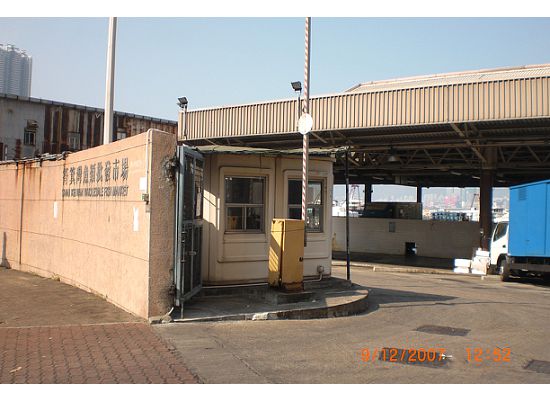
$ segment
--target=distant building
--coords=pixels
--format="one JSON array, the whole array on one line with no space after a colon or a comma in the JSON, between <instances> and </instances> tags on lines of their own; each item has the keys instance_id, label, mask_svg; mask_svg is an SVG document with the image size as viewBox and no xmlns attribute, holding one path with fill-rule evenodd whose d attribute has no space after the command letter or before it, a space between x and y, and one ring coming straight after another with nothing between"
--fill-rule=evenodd
<instances>
[{"instance_id":1,"label":"distant building","mask_svg":"<svg viewBox=\"0 0 550 400\"><path fill-rule=\"evenodd\" d=\"M104 113L103 109L33 98L21 97L5 94L0 94L0 161L33 157L45 153L60 153L64 151L76 151L90 148L103 144L103 125ZM177 130L177 122L121 112L114 112L112 142L144 132L152 128L175 134Z\"/></svg>"},{"instance_id":2,"label":"distant building","mask_svg":"<svg viewBox=\"0 0 550 400\"><path fill-rule=\"evenodd\" d=\"M31 91L32 63L32 57L26 54L24 50L21 50L9 44L5 45L0 44L0 93L9 94L26 97L30 97Z\"/></svg>"}]
</instances>

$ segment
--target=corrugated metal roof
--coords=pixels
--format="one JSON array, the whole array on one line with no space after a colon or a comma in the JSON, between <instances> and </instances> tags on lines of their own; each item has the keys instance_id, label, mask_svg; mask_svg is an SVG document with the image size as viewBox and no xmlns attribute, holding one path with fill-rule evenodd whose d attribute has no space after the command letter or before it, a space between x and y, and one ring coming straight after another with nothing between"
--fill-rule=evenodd
<instances>
[{"instance_id":1,"label":"corrugated metal roof","mask_svg":"<svg viewBox=\"0 0 550 400\"><path fill-rule=\"evenodd\" d=\"M436 86L482 82L519 79L550 76L550 64L542 64L538 65L533 65L480 70L428 75L378 81L373 81L356 85L345 92L383 91L410 88Z\"/></svg>"},{"instance_id":2,"label":"corrugated metal roof","mask_svg":"<svg viewBox=\"0 0 550 400\"><path fill-rule=\"evenodd\" d=\"M430 78L421 85L422 78L405 79L394 84L400 88L383 89L389 82L382 84L375 90L364 90L314 97L310 98L310 112L314 121L312 132L343 131L414 126L423 127L441 124L550 118L550 64L523 68L479 71ZM286 134L297 134L297 99L188 111L185 121L186 128L183 136L184 115L180 112L179 140L192 140ZM436 81L442 85L434 85Z\"/></svg>"}]
</instances>

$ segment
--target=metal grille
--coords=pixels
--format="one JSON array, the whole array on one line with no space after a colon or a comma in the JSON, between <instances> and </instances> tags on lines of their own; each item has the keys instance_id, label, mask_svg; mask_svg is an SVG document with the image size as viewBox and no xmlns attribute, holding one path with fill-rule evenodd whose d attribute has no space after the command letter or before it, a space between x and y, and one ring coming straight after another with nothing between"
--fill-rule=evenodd
<instances>
[{"instance_id":1,"label":"metal grille","mask_svg":"<svg viewBox=\"0 0 550 400\"><path fill-rule=\"evenodd\" d=\"M200 291L202 285L201 270L202 215L203 187L203 164L202 155L190 149L186 146L178 146L177 153L179 171L177 177L176 220L175 244L174 253L175 257L174 278L176 289L176 296L175 303L183 309L183 303L188 299Z\"/></svg>"},{"instance_id":2,"label":"metal grille","mask_svg":"<svg viewBox=\"0 0 550 400\"><path fill-rule=\"evenodd\" d=\"M539 373L550 374L550 362L546 361L536 360L530 360L526 366L523 368L525 369Z\"/></svg>"}]
</instances>

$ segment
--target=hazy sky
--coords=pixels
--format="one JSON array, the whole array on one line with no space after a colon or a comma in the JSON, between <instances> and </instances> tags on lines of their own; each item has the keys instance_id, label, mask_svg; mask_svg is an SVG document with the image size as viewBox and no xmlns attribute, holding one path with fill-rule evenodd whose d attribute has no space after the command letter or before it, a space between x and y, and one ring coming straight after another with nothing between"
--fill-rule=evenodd
<instances>
[{"instance_id":1,"label":"hazy sky","mask_svg":"<svg viewBox=\"0 0 550 400\"><path fill-rule=\"evenodd\" d=\"M189 109L293 97L290 81L303 80L304 18L154 18L119 18L116 64L115 110L175 120L177 115L176 98L184 95L189 98ZM416 75L550 62L550 19L460 19L438 18L421 19L313 18L312 31L311 95L342 91L360 82ZM108 22L106 18L46 18L36 19L0 18L0 43L9 43L26 50L33 58L32 96L99 107L104 105L106 47Z\"/></svg>"}]
</instances>

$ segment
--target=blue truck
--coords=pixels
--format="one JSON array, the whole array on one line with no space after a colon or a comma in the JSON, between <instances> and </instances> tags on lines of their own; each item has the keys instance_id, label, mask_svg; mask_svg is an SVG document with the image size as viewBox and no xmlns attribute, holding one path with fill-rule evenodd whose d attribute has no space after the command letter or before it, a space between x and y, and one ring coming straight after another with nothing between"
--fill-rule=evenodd
<instances>
[{"instance_id":1,"label":"blue truck","mask_svg":"<svg viewBox=\"0 0 550 400\"><path fill-rule=\"evenodd\" d=\"M538 276L550 281L550 179L537 182L510 187L510 204L508 250L506 261L502 267L501 276L503 281L508 281L511 276L519 277Z\"/></svg>"}]
</instances>

